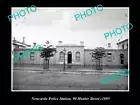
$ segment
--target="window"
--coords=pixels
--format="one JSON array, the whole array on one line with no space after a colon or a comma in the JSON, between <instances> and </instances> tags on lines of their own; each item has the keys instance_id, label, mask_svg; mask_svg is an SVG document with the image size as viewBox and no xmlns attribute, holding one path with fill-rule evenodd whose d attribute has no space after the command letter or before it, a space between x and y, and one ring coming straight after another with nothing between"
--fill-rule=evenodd
<instances>
[{"instance_id":1,"label":"window","mask_svg":"<svg viewBox=\"0 0 140 105\"><path fill-rule=\"evenodd\" d=\"M14 53L14 62L16 62L19 58L20 60L20 54L18 53Z\"/></svg>"},{"instance_id":2,"label":"window","mask_svg":"<svg viewBox=\"0 0 140 105\"><path fill-rule=\"evenodd\" d=\"M122 44L122 49L124 49L124 44Z\"/></svg>"},{"instance_id":3,"label":"window","mask_svg":"<svg viewBox=\"0 0 140 105\"><path fill-rule=\"evenodd\" d=\"M112 62L112 53L107 53L108 62Z\"/></svg>"},{"instance_id":4,"label":"window","mask_svg":"<svg viewBox=\"0 0 140 105\"><path fill-rule=\"evenodd\" d=\"M92 62L95 62L95 58L92 57Z\"/></svg>"},{"instance_id":5,"label":"window","mask_svg":"<svg viewBox=\"0 0 140 105\"><path fill-rule=\"evenodd\" d=\"M21 60L23 57L23 53L21 51L19 54L19 59Z\"/></svg>"},{"instance_id":6,"label":"window","mask_svg":"<svg viewBox=\"0 0 140 105\"><path fill-rule=\"evenodd\" d=\"M24 55L22 54L24 53L20 52L20 56Z\"/></svg>"},{"instance_id":7,"label":"window","mask_svg":"<svg viewBox=\"0 0 140 105\"><path fill-rule=\"evenodd\" d=\"M30 60L34 60L34 52L31 52L30 55Z\"/></svg>"},{"instance_id":8,"label":"window","mask_svg":"<svg viewBox=\"0 0 140 105\"><path fill-rule=\"evenodd\" d=\"M59 60L63 60L64 58L64 54L62 50L59 54Z\"/></svg>"},{"instance_id":9,"label":"window","mask_svg":"<svg viewBox=\"0 0 140 105\"><path fill-rule=\"evenodd\" d=\"M95 62L96 61L95 57L96 59L95 54L92 53L92 57L91 55L92 59L92 62Z\"/></svg>"},{"instance_id":10,"label":"window","mask_svg":"<svg viewBox=\"0 0 140 105\"><path fill-rule=\"evenodd\" d=\"M111 56L111 53L107 53L107 55Z\"/></svg>"},{"instance_id":11,"label":"window","mask_svg":"<svg viewBox=\"0 0 140 105\"><path fill-rule=\"evenodd\" d=\"M80 62L80 52L76 52L76 56L75 54L76 58L76 61Z\"/></svg>"}]
</instances>

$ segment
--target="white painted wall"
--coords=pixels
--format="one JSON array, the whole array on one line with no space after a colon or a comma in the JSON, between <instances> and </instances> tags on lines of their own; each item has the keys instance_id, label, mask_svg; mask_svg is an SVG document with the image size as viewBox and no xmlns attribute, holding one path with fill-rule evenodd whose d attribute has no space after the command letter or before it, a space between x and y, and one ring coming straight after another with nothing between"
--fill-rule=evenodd
<instances>
[{"instance_id":1,"label":"white painted wall","mask_svg":"<svg viewBox=\"0 0 140 105\"><path fill-rule=\"evenodd\" d=\"M76 64L83 65L84 63L84 47L80 46L64 46L66 47L62 46L58 46L57 48L56 59L56 63L59 64L63 63L64 62L59 60L59 55L62 50L63 52L64 47L66 50L66 52L65 59L67 65L68 55L67 54L70 50L72 53L72 64ZM76 59L75 54L78 50L80 53L80 62L77 62Z\"/></svg>"}]
</instances>

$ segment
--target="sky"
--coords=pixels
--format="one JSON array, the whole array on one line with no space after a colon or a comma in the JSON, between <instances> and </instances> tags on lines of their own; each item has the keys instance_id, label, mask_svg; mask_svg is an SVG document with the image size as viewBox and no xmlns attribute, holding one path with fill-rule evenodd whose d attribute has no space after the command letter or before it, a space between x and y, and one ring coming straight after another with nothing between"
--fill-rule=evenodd
<instances>
[{"instance_id":1,"label":"sky","mask_svg":"<svg viewBox=\"0 0 140 105\"><path fill-rule=\"evenodd\" d=\"M38 43L36 44L42 46L47 40L54 46L58 45L58 41L62 41L65 44L80 44L80 41L84 41L85 49L92 49L96 47L107 47L107 43L111 43L112 48L117 48L116 42L117 44L118 40L118 39L125 40L123 39L128 39L128 36L129 32L123 32L122 35L113 36L112 38L110 37L106 40L104 36L104 33L111 31L112 33L112 30L118 28L123 25L129 23L129 12L128 8L124 7L120 8L121 7L117 8L104 7L103 11L98 11L97 13L87 17L83 19L79 19L79 21L76 21L74 15L91 8L92 7L80 8L81 7L75 8L49 8L37 7L37 11L35 12L29 12L31 13L25 15L24 17L18 18L16 20L12 19L12 40L14 36L16 38L15 39L22 42L23 37L26 37L25 42L30 45L33 45L34 42ZM13 7L12 10L12 14L17 12L26 7Z\"/></svg>"}]
</instances>

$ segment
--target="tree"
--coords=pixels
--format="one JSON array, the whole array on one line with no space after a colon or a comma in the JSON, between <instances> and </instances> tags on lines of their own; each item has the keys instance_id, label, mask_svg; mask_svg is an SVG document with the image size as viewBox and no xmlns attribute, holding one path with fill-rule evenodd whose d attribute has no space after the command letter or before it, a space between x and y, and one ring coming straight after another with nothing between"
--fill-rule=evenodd
<instances>
[{"instance_id":1,"label":"tree","mask_svg":"<svg viewBox=\"0 0 140 105\"><path fill-rule=\"evenodd\" d=\"M102 64L101 60L102 62L102 57L106 56L105 55L105 49L102 47L98 47L94 49L92 55L92 57L95 57L96 61L96 69L98 70L102 70ZM98 61L98 65L97 63Z\"/></svg>"},{"instance_id":2,"label":"tree","mask_svg":"<svg viewBox=\"0 0 140 105\"><path fill-rule=\"evenodd\" d=\"M48 45L50 46L47 46L47 48L43 48L43 49L40 56L42 58L46 58L44 59L46 63L45 65L47 66L45 67L43 67L49 69L49 63L50 57L54 56L55 52L56 52L56 48L52 48L52 45Z\"/></svg>"}]
</instances>

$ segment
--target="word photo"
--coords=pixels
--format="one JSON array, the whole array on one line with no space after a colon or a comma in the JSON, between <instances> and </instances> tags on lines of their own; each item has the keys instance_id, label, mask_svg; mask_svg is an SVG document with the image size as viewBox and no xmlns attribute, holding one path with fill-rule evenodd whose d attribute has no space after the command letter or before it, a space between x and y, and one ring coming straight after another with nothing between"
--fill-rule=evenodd
<instances>
[{"instance_id":1,"label":"word photo","mask_svg":"<svg viewBox=\"0 0 140 105\"><path fill-rule=\"evenodd\" d=\"M94 13L92 12L93 10L95 14L96 13L98 9L98 11L103 11L103 6L101 4L96 7L92 7L91 9L88 9L82 12L83 13L75 14L74 16L77 22L78 20L78 18L82 18L83 20L83 17L87 18L85 17L90 16Z\"/></svg>"},{"instance_id":2,"label":"word photo","mask_svg":"<svg viewBox=\"0 0 140 105\"><path fill-rule=\"evenodd\" d=\"M104 37L105 37L107 41L107 37L110 37L108 36L112 37L112 35L116 35L114 36L122 34L124 34L122 33L128 31L126 30L131 30L133 27L134 26L130 23L122 26L120 27L122 28L117 28L112 31L114 32L108 32L104 33ZM123 27L123 31L122 30ZM130 28L130 26L131 26L131 27Z\"/></svg>"},{"instance_id":3,"label":"word photo","mask_svg":"<svg viewBox=\"0 0 140 105\"><path fill-rule=\"evenodd\" d=\"M12 14L12 15L8 15L8 19L9 19L10 23L12 18L14 18L16 20L17 18L24 17L26 14L28 12L29 15L29 11L31 11L31 12L35 12L37 9L35 5L32 5L31 7L27 7L24 10L23 9L18 12ZM16 18L16 17L18 17ZM29 8L30 8L30 9ZM25 11L26 10L26 11Z\"/></svg>"},{"instance_id":4,"label":"word photo","mask_svg":"<svg viewBox=\"0 0 140 105\"><path fill-rule=\"evenodd\" d=\"M106 84L112 81L115 81L123 78L123 76L128 76L129 74L129 73L128 69L124 69L126 70L121 70L117 73L115 73L109 77L103 78L100 79L100 80L102 84ZM120 75L120 76L119 77L119 75Z\"/></svg>"}]
</instances>

